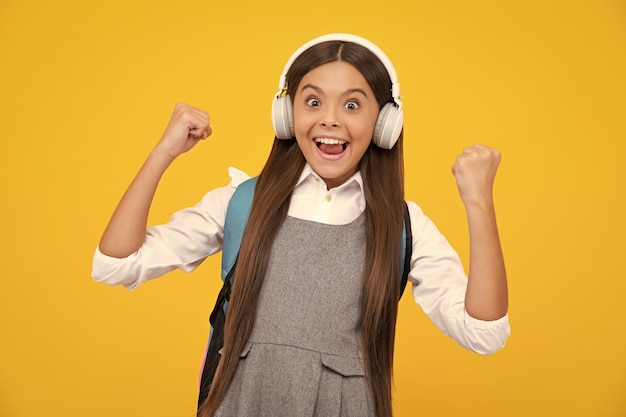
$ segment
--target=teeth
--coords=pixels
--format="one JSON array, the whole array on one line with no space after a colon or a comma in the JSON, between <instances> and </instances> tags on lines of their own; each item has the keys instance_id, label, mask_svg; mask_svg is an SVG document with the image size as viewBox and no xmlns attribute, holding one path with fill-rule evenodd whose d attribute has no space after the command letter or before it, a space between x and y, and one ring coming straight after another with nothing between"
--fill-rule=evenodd
<instances>
[{"instance_id":1,"label":"teeth","mask_svg":"<svg viewBox=\"0 0 626 417\"><path fill-rule=\"evenodd\" d=\"M346 141L344 140L335 139L331 138L317 138L314 140L318 143L322 143L324 144L335 145L340 144L342 145L346 143Z\"/></svg>"}]
</instances>

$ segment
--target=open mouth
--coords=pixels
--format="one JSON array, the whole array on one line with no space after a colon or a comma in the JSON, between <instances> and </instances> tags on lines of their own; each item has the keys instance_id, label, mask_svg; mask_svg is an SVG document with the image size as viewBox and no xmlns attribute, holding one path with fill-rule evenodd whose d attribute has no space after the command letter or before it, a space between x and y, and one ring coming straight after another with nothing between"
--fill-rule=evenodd
<instances>
[{"instance_id":1,"label":"open mouth","mask_svg":"<svg viewBox=\"0 0 626 417\"><path fill-rule=\"evenodd\" d=\"M347 148L348 142L344 140L332 138L315 138L316 145L320 151L326 154L332 155L336 155L344 152Z\"/></svg>"}]
</instances>

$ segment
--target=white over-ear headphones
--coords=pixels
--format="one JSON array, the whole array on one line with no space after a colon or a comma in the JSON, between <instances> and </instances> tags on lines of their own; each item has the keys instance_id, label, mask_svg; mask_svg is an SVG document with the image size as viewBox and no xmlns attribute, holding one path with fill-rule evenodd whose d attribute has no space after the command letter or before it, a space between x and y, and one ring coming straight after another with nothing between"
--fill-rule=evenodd
<instances>
[{"instance_id":1,"label":"white over-ear headphones","mask_svg":"<svg viewBox=\"0 0 626 417\"><path fill-rule=\"evenodd\" d=\"M334 33L321 36L310 41L299 48L288 61L284 69L279 82L279 90L274 98L272 106L272 119L276 137L280 139L291 139L295 138L293 123L293 113L291 97L285 93L287 81L286 76L291 66L299 55L314 45L329 41L339 41L355 43L366 48L378 57L385 67L392 82L391 90L393 101L385 104L380 111L374 129L372 140L376 145L384 149L391 149L395 144L403 127L403 113L398 82L396 72L390 60L380 48L366 39L355 35L340 33Z\"/></svg>"}]
</instances>

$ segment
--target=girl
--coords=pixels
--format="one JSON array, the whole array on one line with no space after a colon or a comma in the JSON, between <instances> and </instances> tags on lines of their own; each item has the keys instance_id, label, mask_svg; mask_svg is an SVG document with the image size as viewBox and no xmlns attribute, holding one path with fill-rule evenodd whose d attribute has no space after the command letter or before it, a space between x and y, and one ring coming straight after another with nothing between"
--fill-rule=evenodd
<instances>
[{"instance_id":1,"label":"girl","mask_svg":"<svg viewBox=\"0 0 626 417\"><path fill-rule=\"evenodd\" d=\"M200 416L298 416L347 415L388 417L392 415L391 386L400 267L404 201L402 110L395 71L384 53L369 41L352 35L332 34L311 41L297 51L286 66L273 110L276 135L271 152L257 182L252 208L241 246L224 333L222 356L207 399L199 411ZM415 203L408 201L413 242L409 276L415 300L440 329L464 347L488 355L503 347L509 334L506 275L496 225L492 188L500 157L498 151L478 144L465 149L452 168L467 213L470 235L470 270L467 278L457 254ZM164 133L117 207L94 255L93 277L98 281L132 287L177 268L190 271L221 248L226 207L234 189L248 176L230 168L231 184L210 192L196 206L175 213L168 224L146 228L149 209L159 180L171 162L211 134L208 113L184 104L178 104Z\"/></svg>"}]
</instances>

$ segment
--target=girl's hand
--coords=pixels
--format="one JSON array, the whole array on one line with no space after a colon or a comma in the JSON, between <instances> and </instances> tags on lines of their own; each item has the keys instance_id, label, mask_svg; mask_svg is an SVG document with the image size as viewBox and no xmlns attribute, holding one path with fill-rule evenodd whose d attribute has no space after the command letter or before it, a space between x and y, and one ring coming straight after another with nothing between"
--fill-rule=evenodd
<instances>
[{"instance_id":1,"label":"girl's hand","mask_svg":"<svg viewBox=\"0 0 626 417\"><path fill-rule=\"evenodd\" d=\"M456 179L461 199L466 206L474 204L492 203L492 193L496 172L501 159L501 155L499 151L479 144L465 148L462 154L458 156L452 168L452 172Z\"/></svg>"},{"instance_id":2,"label":"girl's hand","mask_svg":"<svg viewBox=\"0 0 626 417\"><path fill-rule=\"evenodd\" d=\"M175 106L173 113L162 137L155 149L164 153L173 159L193 148L199 141L207 138L212 132L210 125L210 117L206 111L190 106L184 103L180 103Z\"/></svg>"}]
</instances>

